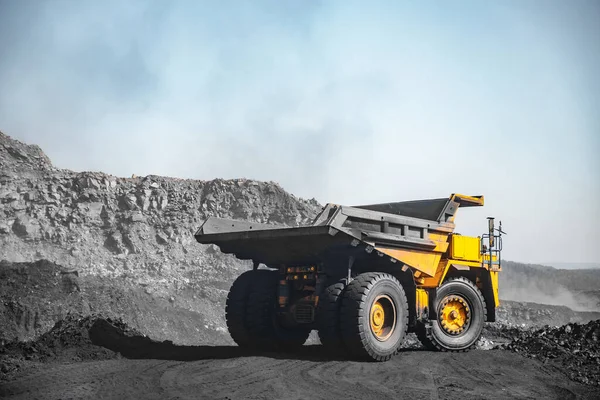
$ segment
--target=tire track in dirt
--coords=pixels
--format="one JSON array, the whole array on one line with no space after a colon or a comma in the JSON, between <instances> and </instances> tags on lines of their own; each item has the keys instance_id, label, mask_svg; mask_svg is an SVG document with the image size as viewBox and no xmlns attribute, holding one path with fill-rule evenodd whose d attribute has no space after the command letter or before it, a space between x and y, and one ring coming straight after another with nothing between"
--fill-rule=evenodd
<instances>
[{"instance_id":1,"label":"tire track in dirt","mask_svg":"<svg viewBox=\"0 0 600 400\"><path fill-rule=\"evenodd\" d=\"M62 364L42 364L17 379L0 384L0 397L11 399L107 398L111 399L134 398L161 399L351 399L394 399L398 398L465 399L488 398L494 399L529 398L567 399L572 398L600 398L600 390L572 382L555 368L545 367L540 363L506 351L473 351L468 353L454 354L420 351L405 351L386 363L328 360L322 353L320 346L308 346L297 354L271 354L240 356L231 356L231 351L223 356L191 361L181 361L142 359L123 359Z\"/></svg>"}]
</instances>

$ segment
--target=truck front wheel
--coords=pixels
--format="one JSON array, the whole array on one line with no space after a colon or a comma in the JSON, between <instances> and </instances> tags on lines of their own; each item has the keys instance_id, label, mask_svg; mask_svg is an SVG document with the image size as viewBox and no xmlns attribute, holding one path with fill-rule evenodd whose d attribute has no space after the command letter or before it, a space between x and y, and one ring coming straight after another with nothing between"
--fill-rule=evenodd
<instances>
[{"instance_id":1,"label":"truck front wheel","mask_svg":"<svg viewBox=\"0 0 600 400\"><path fill-rule=\"evenodd\" d=\"M438 290L436 296L436 305L437 319L431 322L431 326L422 326L419 337L426 348L435 348L442 351L466 351L475 345L480 338L487 316L485 300L479 289L468 278L458 277L445 282Z\"/></svg>"}]
</instances>

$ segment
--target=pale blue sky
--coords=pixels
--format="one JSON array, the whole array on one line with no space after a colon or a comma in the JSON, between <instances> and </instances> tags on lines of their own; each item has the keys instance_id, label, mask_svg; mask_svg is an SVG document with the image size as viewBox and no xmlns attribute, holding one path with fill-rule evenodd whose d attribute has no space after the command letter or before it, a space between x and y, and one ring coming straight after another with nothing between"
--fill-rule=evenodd
<instances>
[{"instance_id":1,"label":"pale blue sky","mask_svg":"<svg viewBox=\"0 0 600 400\"><path fill-rule=\"evenodd\" d=\"M600 2L579 0L414 2L292 1L58 1L0 0L0 130L15 138L40 145L58 167L76 170L99 170L121 176L154 174L201 179L244 177L277 182L296 195L326 202L353 204L445 196L452 192L486 195L486 208L463 210L457 219L461 233L477 235L485 229L485 215L501 218L507 231L505 257L528 262L597 262L600 179Z\"/></svg>"}]
</instances>

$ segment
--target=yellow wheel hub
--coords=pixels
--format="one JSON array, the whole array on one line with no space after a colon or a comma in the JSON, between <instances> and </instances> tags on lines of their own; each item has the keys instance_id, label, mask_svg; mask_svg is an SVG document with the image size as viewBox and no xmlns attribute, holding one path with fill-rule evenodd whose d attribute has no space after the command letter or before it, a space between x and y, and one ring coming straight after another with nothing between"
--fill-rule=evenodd
<instances>
[{"instance_id":1,"label":"yellow wheel hub","mask_svg":"<svg viewBox=\"0 0 600 400\"><path fill-rule=\"evenodd\" d=\"M371 312L371 327L376 334L379 334L382 330L385 317L385 311L382 305L378 302L373 305Z\"/></svg>"},{"instance_id":2,"label":"yellow wheel hub","mask_svg":"<svg viewBox=\"0 0 600 400\"><path fill-rule=\"evenodd\" d=\"M396 322L396 310L393 302L389 296L385 295L379 295L372 304L370 311L370 327L372 332L377 339L381 341L385 341L391 336L394 331Z\"/></svg>"},{"instance_id":3,"label":"yellow wheel hub","mask_svg":"<svg viewBox=\"0 0 600 400\"><path fill-rule=\"evenodd\" d=\"M468 303L460 296L452 295L443 299L439 313L439 317L442 327L447 333L454 334L460 334L470 325L471 313Z\"/></svg>"}]
</instances>

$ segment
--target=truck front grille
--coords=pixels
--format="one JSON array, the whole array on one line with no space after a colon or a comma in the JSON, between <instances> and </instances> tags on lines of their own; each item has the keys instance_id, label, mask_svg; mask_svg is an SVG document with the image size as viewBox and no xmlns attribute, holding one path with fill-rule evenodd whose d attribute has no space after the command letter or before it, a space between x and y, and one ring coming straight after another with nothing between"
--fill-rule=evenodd
<instances>
[{"instance_id":1,"label":"truck front grille","mask_svg":"<svg viewBox=\"0 0 600 400\"><path fill-rule=\"evenodd\" d=\"M294 317L297 323L312 323L314 319L314 307L310 304L300 303L296 305L294 312Z\"/></svg>"}]
</instances>

